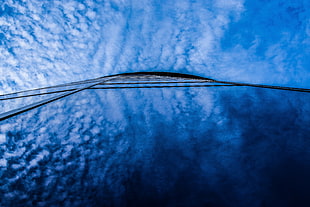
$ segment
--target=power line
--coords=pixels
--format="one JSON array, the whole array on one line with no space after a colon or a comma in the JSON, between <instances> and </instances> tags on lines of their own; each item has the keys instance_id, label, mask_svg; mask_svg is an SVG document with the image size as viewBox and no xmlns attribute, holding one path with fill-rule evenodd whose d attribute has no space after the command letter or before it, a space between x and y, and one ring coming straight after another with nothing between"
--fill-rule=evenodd
<instances>
[{"instance_id":1,"label":"power line","mask_svg":"<svg viewBox=\"0 0 310 207\"><path fill-rule=\"evenodd\" d=\"M204 83L209 81L199 81L195 80L193 81L164 81L158 82L160 81L152 82L118 82L99 84L102 85L112 85L131 84L163 84L178 83ZM54 86L42 88L38 88L29 90L22 91L0 95L0 97L16 95L17 94L33 91L36 91L49 88L49 89L54 88L62 87L74 85L78 85L76 84L71 84L70 82L70 85L69 84L65 84ZM44 95L53 93L57 93L58 91L53 92L49 91L50 92L44 92L35 94L31 94L22 96L17 96L5 98L0 98L0 101L3 100L13 99L25 97L40 95ZM74 89L69 89L66 91L70 91L75 89L77 88L72 88ZM85 84L84 81L82 84L78 84L80 85ZM61 92L62 92L62 90L58 90ZM91 83L93 82L88 82ZM76 83L75 81L74 83Z\"/></svg>"},{"instance_id":2,"label":"power line","mask_svg":"<svg viewBox=\"0 0 310 207\"><path fill-rule=\"evenodd\" d=\"M125 74L106 76L92 79L88 79L83 81L79 81L63 84L56 85L54 86L50 86L32 89L26 90L10 93L5 94L1 94L0 97L12 95L14 95L27 92L31 92L40 90L57 88L62 87L77 85L81 85L84 84L97 82L99 81L103 78L112 77L122 76L126 77L130 77L130 75L135 74L134 78L135 77L140 77L144 75L151 75L150 73L157 76L164 74L168 77L173 77L167 75L171 73L159 72L153 72L155 73L149 72L138 72L136 73L123 73ZM202 78L202 77L198 79L197 76L187 75L182 77L183 76L177 77L180 78L187 78L184 80L188 80L190 76L195 78L191 78L195 81L209 82L213 82L213 80L211 79ZM129 84L127 83L108 83L109 85L116 84ZM186 82L186 81L182 83L191 83L190 81ZM150 83L148 82L141 82L141 84L146 83ZM175 83L173 82L164 82L167 83ZM158 83L162 83L162 80L161 82L157 82ZM175 78L178 76L174 76ZM151 82L154 83L156 83L155 82Z\"/></svg>"},{"instance_id":3,"label":"power line","mask_svg":"<svg viewBox=\"0 0 310 207\"><path fill-rule=\"evenodd\" d=\"M103 78L101 77L102 78L90 79L82 81L73 82L69 83L56 85L54 86L50 86L39 88L32 89L26 90L10 93L0 95L0 97L11 95L19 94L22 93L35 91L39 90L50 89L55 88L68 86L75 85L80 85L88 83L96 82L97 81L101 81L99 80Z\"/></svg>"},{"instance_id":4,"label":"power line","mask_svg":"<svg viewBox=\"0 0 310 207\"><path fill-rule=\"evenodd\" d=\"M121 86L101 87L89 88L86 90L95 89L125 89L144 88L180 88L189 87L187 88L194 87L209 87L228 86L237 86L235 85L229 85L225 84L217 85L213 85L207 84L209 85L203 84L205 85L162 85L150 86L152 85L146 86ZM25 95L21 96L4 98L0 98L0 101L9 100L11 100L23 98L36 96L47 95L51 94L67 92L75 90L77 88L72 88L74 89L69 89L53 91L40 93Z\"/></svg>"},{"instance_id":5,"label":"power line","mask_svg":"<svg viewBox=\"0 0 310 207\"><path fill-rule=\"evenodd\" d=\"M110 79L104 80L98 83L91 84L84 87L78 88L72 91L56 96L40 101L23 107L13 110L0 114L0 121L2 121L20 114L31 110L47 104L63 98L68 96L79 92L95 86L99 84L107 81L112 79L111 77Z\"/></svg>"},{"instance_id":6,"label":"power line","mask_svg":"<svg viewBox=\"0 0 310 207\"><path fill-rule=\"evenodd\" d=\"M267 85L257 84L241 83L236 82L220 81L215 81L216 83L231 84L238 86L247 86L251 87L266 88L270 89L285 90L290 91L303 92L310 93L310 89L304 88L287 87L279 86Z\"/></svg>"},{"instance_id":7,"label":"power line","mask_svg":"<svg viewBox=\"0 0 310 207\"><path fill-rule=\"evenodd\" d=\"M160 72L139 72L135 73L128 73L106 76L98 78L64 84L22 91L0 95L2 97L41 90L72 86L79 86L87 84L86 86L60 90L44 92L12 97L1 98L0 100L6 100L51 94L60 93L64 93L59 95L10 111L0 114L0 121L1 121L47 104L84 90L93 89L121 89L144 88L167 88L190 87L207 87L230 86L243 86L263 88L282 90L302 92L310 93L310 89L302 88L287 87L268 85L256 84L222 81L191 75L178 73ZM206 83L220 83L218 84L204 84ZM117 82L107 82L109 81L119 81ZM170 84L179 84L177 85L168 85ZM185 85L179 85L181 84L187 84ZM158 81L151 81L156 80ZM177 81L170 81L175 80ZM123 86L128 85L130 86Z\"/></svg>"}]
</instances>

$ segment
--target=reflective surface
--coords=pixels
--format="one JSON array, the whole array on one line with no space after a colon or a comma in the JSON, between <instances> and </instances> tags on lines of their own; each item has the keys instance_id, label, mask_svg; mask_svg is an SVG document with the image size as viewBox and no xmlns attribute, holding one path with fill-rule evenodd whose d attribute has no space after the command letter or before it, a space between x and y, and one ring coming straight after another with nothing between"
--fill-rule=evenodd
<instances>
[{"instance_id":1,"label":"reflective surface","mask_svg":"<svg viewBox=\"0 0 310 207\"><path fill-rule=\"evenodd\" d=\"M218 87L211 88L92 90L82 92L2 122L0 126L0 155L1 177L0 182L1 206L163 206L300 206L310 202L309 195L310 152L309 148L310 94L243 87Z\"/></svg>"}]
</instances>

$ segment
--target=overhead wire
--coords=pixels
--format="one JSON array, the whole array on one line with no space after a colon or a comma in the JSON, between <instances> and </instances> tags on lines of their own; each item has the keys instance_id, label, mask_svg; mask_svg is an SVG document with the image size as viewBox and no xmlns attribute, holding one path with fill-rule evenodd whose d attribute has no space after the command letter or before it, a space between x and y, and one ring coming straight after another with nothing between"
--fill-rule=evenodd
<instances>
[{"instance_id":1,"label":"overhead wire","mask_svg":"<svg viewBox=\"0 0 310 207\"><path fill-rule=\"evenodd\" d=\"M234 85L230 85L226 84L216 85L205 84L203 85L159 85L153 86L155 85L143 86L120 86L102 87L89 88L86 90L95 89L125 89L144 88L175 88L194 87L208 87L227 86L236 86ZM77 88L72 88L74 89L68 89L53 91L40 93L24 95L22 96L12 97L4 98L0 98L0 101L9 100L11 100L23 98L36 96L47 95L51 94L67 92L75 90ZM131 83L127 85L132 85L132 83ZM134 83L137 84L139 83ZM152 83L147 83L150 84Z\"/></svg>"},{"instance_id":2,"label":"overhead wire","mask_svg":"<svg viewBox=\"0 0 310 207\"><path fill-rule=\"evenodd\" d=\"M243 83L235 82L223 81L219 81L215 80L216 83L231 84L238 86L244 86L253 87L264 88L280 90L294 91L299 92L303 92L310 93L310 89L304 88L287 87L281 86L266 85L258 84Z\"/></svg>"},{"instance_id":3,"label":"overhead wire","mask_svg":"<svg viewBox=\"0 0 310 207\"><path fill-rule=\"evenodd\" d=\"M101 78L89 79L83 81L79 81L73 82L62 84L51 86L44 87L32 89L20 91L4 94L1 94L0 97L11 95L19 94L22 93L35 91L39 90L50 89L55 88L68 86L75 85L80 85L94 82L101 81L99 80L105 77L99 77Z\"/></svg>"},{"instance_id":4,"label":"overhead wire","mask_svg":"<svg viewBox=\"0 0 310 207\"><path fill-rule=\"evenodd\" d=\"M104 80L98 83L94 83L80 88L78 88L72 91L56 96L36 102L32 104L26 105L26 106L3 113L0 114L0 121L2 121L20 114L31 110L47 104L63 98L68 96L79 92L95 86L99 84L110 80L114 78L109 78L111 79Z\"/></svg>"},{"instance_id":5,"label":"overhead wire","mask_svg":"<svg viewBox=\"0 0 310 207\"><path fill-rule=\"evenodd\" d=\"M81 81L74 82L52 86L21 91L0 95L0 101L37 96L59 93L63 93L62 94L13 110L0 114L0 121L7 119L35 108L39 107L81 91L91 89L121 89L144 88L168 88L191 87L206 87L229 86L243 86L263 88L282 90L310 93L310 89L278 86L257 84L244 83L224 81L219 81L212 79L191 75L175 73L161 72L139 72L137 73L131 73L119 74ZM53 91L47 91L39 93L35 93L18 96L9 97L5 97L19 94L32 92L41 90L72 86L79 86L89 84L82 87L77 87ZM165 76L165 81L146 81L142 79L150 76L154 77L157 80ZM107 82L113 80L119 80L118 77L124 78L125 82ZM130 78L135 80L139 79L142 81L134 82L129 82ZM169 82L166 78L170 78ZM213 84L205 84L207 82ZM168 85L170 84L178 84L176 85ZM177 81L170 81L172 80L179 80ZM179 85L181 84L187 84L185 85ZM184 81L179 81L181 79Z\"/></svg>"}]
</instances>

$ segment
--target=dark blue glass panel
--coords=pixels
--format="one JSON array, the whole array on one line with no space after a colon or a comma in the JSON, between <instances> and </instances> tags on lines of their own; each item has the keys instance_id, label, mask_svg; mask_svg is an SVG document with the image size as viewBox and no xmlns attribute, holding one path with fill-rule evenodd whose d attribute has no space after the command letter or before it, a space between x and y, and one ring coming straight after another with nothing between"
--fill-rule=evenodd
<instances>
[{"instance_id":1,"label":"dark blue glass panel","mask_svg":"<svg viewBox=\"0 0 310 207\"><path fill-rule=\"evenodd\" d=\"M104 90L90 90L79 93L7 120L0 123L0 182L1 206L193 206L299 206L310 201L309 196L310 153L309 149L310 97L308 93L303 93L244 87L217 87L212 88L142 89Z\"/></svg>"}]
</instances>

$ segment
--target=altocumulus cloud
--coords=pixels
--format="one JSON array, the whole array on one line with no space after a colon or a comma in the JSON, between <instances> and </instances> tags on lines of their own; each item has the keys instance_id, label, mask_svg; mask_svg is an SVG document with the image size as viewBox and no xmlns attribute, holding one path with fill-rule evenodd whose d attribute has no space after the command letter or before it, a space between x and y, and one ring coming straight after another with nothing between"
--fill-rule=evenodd
<instances>
[{"instance_id":1,"label":"altocumulus cloud","mask_svg":"<svg viewBox=\"0 0 310 207\"><path fill-rule=\"evenodd\" d=\"M150 1L56 1L49 2L34 1L8 1L1 5L1 80L3 92L67 82L105 75L114 73L147 70L185 71L207 75L214 61L210 61L214 55L220 39L232 17L235 21L243 10L242 1L199 1L195 2L185 1L170 1L166 2Z\"/></svg>"}]
</instances>

